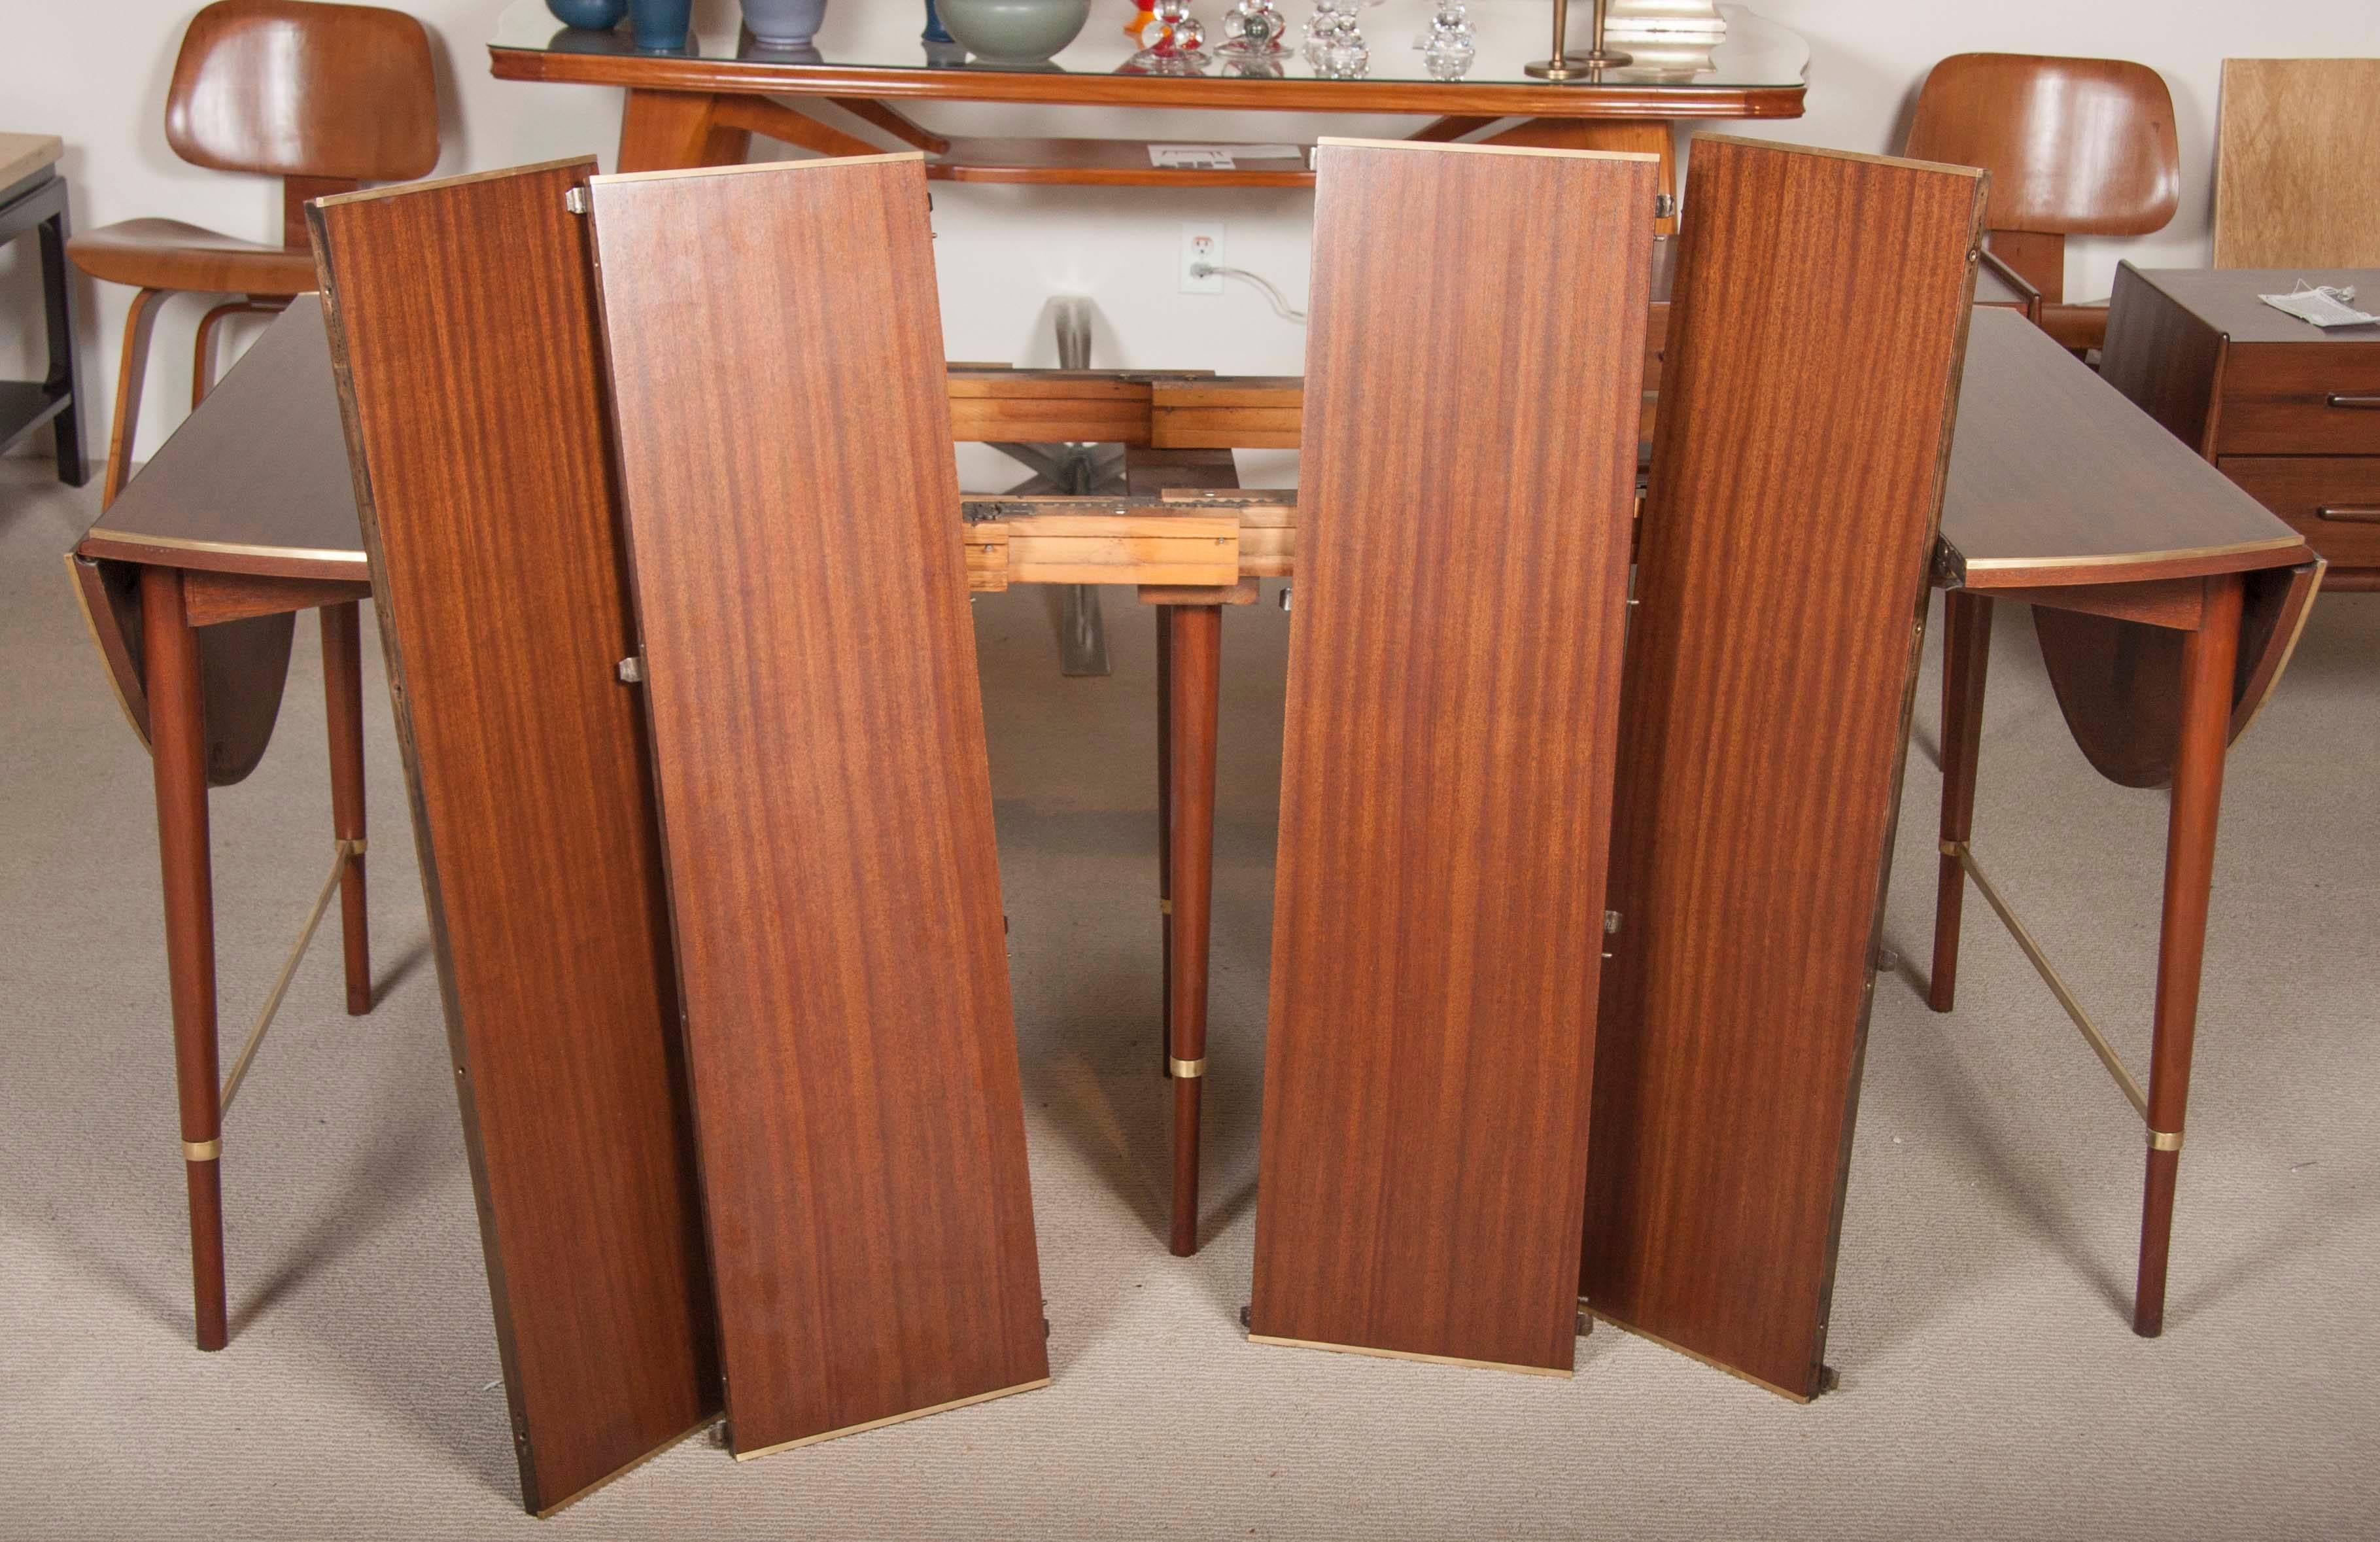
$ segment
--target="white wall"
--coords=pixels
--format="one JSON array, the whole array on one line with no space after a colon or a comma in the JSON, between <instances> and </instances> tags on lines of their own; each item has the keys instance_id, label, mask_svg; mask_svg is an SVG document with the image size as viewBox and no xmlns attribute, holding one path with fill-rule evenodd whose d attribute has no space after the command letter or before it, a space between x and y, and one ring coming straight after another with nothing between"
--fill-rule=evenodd
<instances>
[{"instance_id":1,"label":"white wall","mask_svg":"<svg viewBox=\"0 0 2380 1542\"><path fill-rule=\"evenodd\" d=\"M1054 364L1041 308L1052 293L1087 293L1099 306L1094 361L1103 365L1205 367L1251 373L1295 373L1304 336L1242 284L1217 297L1180 295L1172 277L1182 219L1229 219L1231 263L1269 275L1298 302L1305 295L1309 195L1297 191L1030 189L941 185L934 192L945 328L952 357ZM1735 129L1863 151L1897 147L1913 89L1932 61L1953 52L1996 50L2131 57L2159 69L2175 96L2185 172L2182 211L2168 231L2142 242L2076 242L2069 290L2079 298L2104 293L2118 255L2184 265L2206 261L2212 133L2223 56L2380 55L2380 5L2369 0L2280 6L2237 0L1755 0L1755 8L1802 34L1812 46L1806 117ZM164 87L191 0L10 0L8 63L0 67L0 128L61 135L79 226L163 214L261 239L277 230L278 184L197 170L173 157L161 128ZM445 119L443 173L478 170L592 151L610 160L618 129L619 94L610 89L501 82L489 76L484 43L507 0L413 0L439 51ZM1307 138L1318 132L1392 133L1410 121L926 104L915 113L932 127L965 130L1257 141ZM89 453L103 455L127 290L85 283L81 291ZM184 299L159 324L140 441L144 457L181 416L198 299ZM36 373L41 324L31 242L0 255L0 374ZM1390 0L1366 18L1377 48L1405 49L1427 0ZM1125 0L1096 0L1093 26L1120 23ZM914 0L832 0L837 6L921 11ZM698 0L698 15L732 16L733 0ZM1475 0L1475 7L1541 7L1545 0ZM1201 0L1199 14L1211 24L1230 0Z\"/></svg>"}]
</instances>

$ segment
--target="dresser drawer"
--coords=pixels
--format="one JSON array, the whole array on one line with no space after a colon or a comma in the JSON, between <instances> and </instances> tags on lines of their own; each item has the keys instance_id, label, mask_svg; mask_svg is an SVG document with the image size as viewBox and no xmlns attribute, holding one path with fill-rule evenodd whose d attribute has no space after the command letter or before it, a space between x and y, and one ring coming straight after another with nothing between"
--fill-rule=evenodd
<instances>
[{"instance_id":1,"label":"dresser drawer","mask_svg":"<svg viewBox=\"0 0 2380 1542\"><path fill-rule=\"evenodd\" d=\"M2225 357L2216 449L2220 455L2380 455L2380 340L2231 345Z\"/></svg>"},{"instance_id":2,"label":"dresser drawer","mask_svg":"<svg viewBox=\"0 0 2380 1542\"><path fill-rule=\"evenodd\" d=\"M2380 568L2380 458L2326 457L2224 457L2217 461L2221 471L2304 536L2319 555L2341 569Z\"/></svg>"}]
</instances>

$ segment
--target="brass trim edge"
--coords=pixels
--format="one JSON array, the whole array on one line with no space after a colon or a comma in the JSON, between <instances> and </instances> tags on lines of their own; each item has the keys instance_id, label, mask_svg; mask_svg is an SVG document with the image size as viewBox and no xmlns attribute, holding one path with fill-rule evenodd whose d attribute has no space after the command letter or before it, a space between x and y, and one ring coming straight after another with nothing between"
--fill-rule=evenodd
<instances>
[{"instance_id":1,"label":"brass trim edge","mask_svg":"<svg viewBox=\"0 0 2380 1542\"><path fill-rule=\"evenodd\" d=\"M369 581L367 554L361 550L310 547L214 541L125 532L94 525L84 536L85 543L93 540L161 549L208 552L257 557L340 563L368 569L357 581Z\"/></svg>"},{"instance_id":2,"label":"brass trim edge","mask_svg":"<svg viewBox=\"0 0 2380 1542\"><path fill-rule=\"evenodd\" d=\"M1170 1073L1175 1079L1198 1079L1203 1077L1207 1061L1203 1057L1194 1059L1184 1059L1168 1056Z\"/></svg>"},{"instance_id":3,"label":"brass trim edge","mask_svg":"<svg viewBox=\"0 0 2380 1542\"><path fill-rule=\"evenodd\" d=\"M2084 569L2247 555L2260 552L2290 550L2304 545L2304 538L2292 532L2289 535L2226 545L2116 554L1973 558L1961 554L1961 564L1968 574L2046 569ZM2060 587L2054 581L2034 580L2023 587Z\"/></svg>"},{"instance_id":4,"label":"brass trim edge","mask_svg":"<svg viewBox=\"0 0 2380 1542\"><path fill-rule=\"evenodd\" d=\"M1172 901L1168 898L1160 897L1159 900L1159 908L1160 915L1171 916L1173 912Z\"/></svg>"},{"instance_id":5,"label":"brass trim edge","mask_svg":"<svg viewBox=\"0 0 2380 1542\"><path fill-rule=\"evenodd\" d=\"M965 1397L749 1450L735 1450L733 1455L737 1462L753 1461L769 1455L861 1433L1050 1386L1051 1378L1046 1376L1038 1379Z\"/></svg>"},{"instance_id":6,"label":"brass trim edge","mask_svg":"<svg viewBox=\"0 0 2380 1542\"><path fill-rule=\"evenodd\" d=\"M1310 1350L1565 1379L1573 1377L1572 1369L1539 1366L1316 1340L1307 1340L1250 1332L1246 1335L1248 1343Z\"/></svg>"},{"instance_id":7,"label":"brass trim edge","mask_svg":"<svg viewBox=\"0 0 2380 1542\"><path fill-rule=\"evenodd\" d=\"M547 1519L590 1495L610 1486L679 1445L688 1438L721 1422L722 1415L715 1412L706 1414L695 1424L681 1433L666 1439L650 1450L582 1488L534 1511L534 1518L540 1520Z\"/></svg>"},{"instance_id":8,"label":"brass trim edge","mask_svg":"<svg viewBox=\"0 0 2380 1542\"><path fill-rule=\"evenodd\" d=\"M223 1143L219 1137L202 1142L182 1141L182 1146L186 1162L208 1162L219 1159Z\"/></svg>"}]
</instances>

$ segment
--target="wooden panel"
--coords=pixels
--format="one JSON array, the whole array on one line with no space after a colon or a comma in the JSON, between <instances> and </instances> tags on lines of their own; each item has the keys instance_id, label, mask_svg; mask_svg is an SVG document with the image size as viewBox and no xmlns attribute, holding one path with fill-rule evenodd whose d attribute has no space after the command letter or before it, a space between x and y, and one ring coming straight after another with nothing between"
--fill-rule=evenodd
<instances>
[{"instance_id":1,"label":"wooden panel","mask_svg":"<svg viewBox=\"0 0 2380 1542\"><path fill-rule=\"evenodd\" d=\"M1621 743L1609 905L1620 917L1602 988L1581 1289L1592 1310L1795 1397L1818 1391L1840 1216L1893 827L1984 199L1974 172L1708 137L1697 139L1638 569Z\"/></svg>"},{"instance_id":2,"label":"wooden panel","mask_svg":"<svg viewBox=\"0 0 2380 1542\"><path fill-rule=\"evenodd\" d=\"M929 165L928 175L937 180L982 183L1194 188L1239 187L1305 188L1315 181L1302 149L1286 157L1237 157L1232 169L1198 170L1152 165L1148 141L1038 138L961 138L949 141L946 152Z\"/></svg>"},{"instance_id":3,"label":"wooden panel","mask_svg":"<svg viewBox=\"0 0 2380 1542\"><path fill-rule=\"evenodd\" d=\"M1568 1373L1574 1349L1575 1275L1608 820L1658 160L1644 156L1324 141L1316 219L1296 606L1293 619L1251 1327L1258 1339ZM1464 239L1434 247L1401 239L1414 229L1463 229Z\"/></svg>"},{"instance_id":4,"label":"wooden panel","mask_svg":"<svg viewBox=\"0 0 2380 1542\"><path fill-rule=\"evenodd\" d=\"M911 154L597 181L591 189L600 278L678 948L733 1449L744 1456L1043 1384L1048 1373L990 797L922 166ZM690 269L672 257L691 246L710 258Z\"/></svg>"},{"instance_id":5,"label":"wooden panel","mask_svg":"<svg viewBox=\"0 0 2380 1542\"><path fill-rule=\"evenodd\" d=\"M1154 447L1172 449L1300 447L1304 385L1297 379L1253 377L1162 383L1152 391L1150 442Z\"/></svg>"},{"instance_id":6,"label":"wooden panel","mask_svg":"<svg viewBox=\"0 0 2380 1542\"><path fill-rule=\"evenodd\" d=\"M2170 296L2155 280L2127 263L2119 263L2101 358L2101 378L2194 451L2212 457L2217 388L2226 338Z\"/></svg>"},{"instance_id":7,"label":"wooden panel","mask_svg":"<svg viewBox=\"0 0 2380 1542\"><path fill-rule=\"evenodd\" d=\"M2380 202L2372 198L2368 175L2360 173L2380 136L2380 59L2227 59L2223 65L2218 118L2214 223L2214 263L2219 268L2380 265Z\"/></svg>"},{"instance_id":8,"label":"wooden panel","mask_svg":"<svg viewBox=\"0 0 2380 1542\"><path fill-rule=\"evenodd\" d=\"M565 192L594 169L588 160L326 201L315 206L315 239L402 747L488 1267L525 1505L544 1513L712 1418L718 1390L657 830L638 704L613 669L632 650L583 223L564 212Z\"/></svg>"},{"instance_id":9,"label":"wooden panel","mask_svg":"<svg viewBox=\"0 0 2380 1542\"><path fill-rule=\"evenodd\" d=\"M1150 382L1087 372L1019 372L1006 369L965 370L952 368L945 382L953 437L958 442L1056 443L1079 441L1143 444L1148 443L1151 391Z\"/></svg>"}]
</instances>

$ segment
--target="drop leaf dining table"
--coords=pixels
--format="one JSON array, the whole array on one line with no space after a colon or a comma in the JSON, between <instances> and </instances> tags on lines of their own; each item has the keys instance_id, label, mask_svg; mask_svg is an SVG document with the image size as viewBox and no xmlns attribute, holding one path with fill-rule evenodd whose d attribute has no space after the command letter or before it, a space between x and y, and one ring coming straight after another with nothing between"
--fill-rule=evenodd
<instances>
[{"instance_id":1,"label":"drop leaf dining table","mask_svg":"<svg viewBox=\"0 0 2380 1542\"><path fill-rule=\"evenodd\" d=\"M2153 673L2144 689L2060 696L2078 738L2121 733L2168 745L2174 789L2150 1083L2144 1093L2111 1064L2143 1113L2150 1144L2136 1328L2154 1333L2160 1319L2224 753L2277 682L2320 579L2320 564L2299 537L2007 307L1984 306L1973 316L1933 577L1952 597L1945 722L1944 934L1951 961L1968 851L1980 681L1975 609L1998 597L2107 623L2072 647L2087 669L2120 652ZM224 1342L220 1109L206 809L209 787L234 780L262 752L285 672L287 616L323 607L334 632L334 757L343 785L333 887L352 884L351 986L362 961L360 743L353 733L353 605L370 591L319 306L303 300L273 327L70 554L70 568L111 680L153 750L200 1347ZM1026 418L1044 438L1123 443L1138 464L1125 497L970 499L958 508L970 588L990 593L1026 581L1141 583L1145 601L1204 611L1253 598L1255 579L1296 575L1296 496L1233 490L1212 462L1233 447L1294 447L1303 416L1298 379L953 367L946 386L955 439L1012 438ZM1170 1015L1203 1008L1207 863L1196 845L1211 827L1212 773L1167 777L1175 837L1166 849ZM1179 628L1169 688L1175 713L1212 725L1216 626ZM1167 753L1212 759L1211 732L1180 735ZM1759 1152L1730 1152L1747 1184L1763 1182ZM1658 281L1647 347L1658 349L1666 296Z\"/></svg>"}]
</instances>

